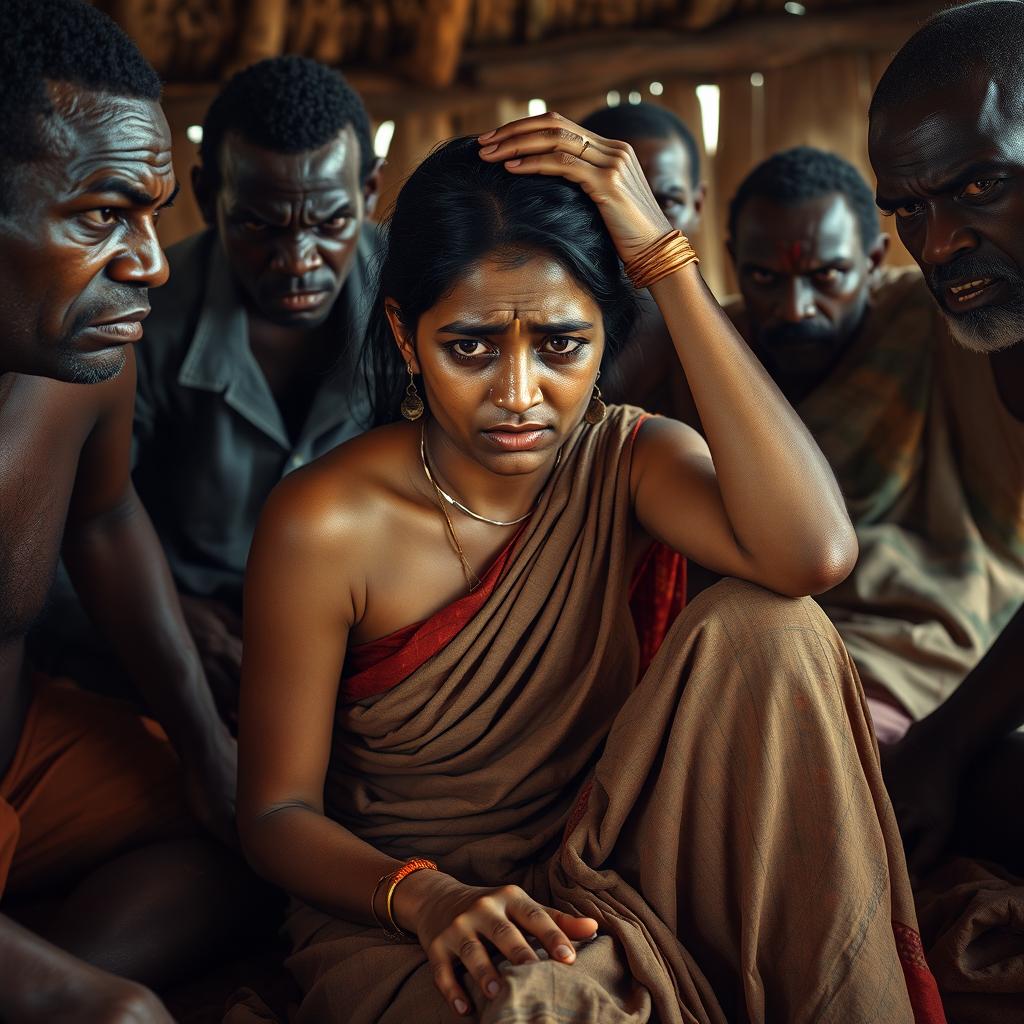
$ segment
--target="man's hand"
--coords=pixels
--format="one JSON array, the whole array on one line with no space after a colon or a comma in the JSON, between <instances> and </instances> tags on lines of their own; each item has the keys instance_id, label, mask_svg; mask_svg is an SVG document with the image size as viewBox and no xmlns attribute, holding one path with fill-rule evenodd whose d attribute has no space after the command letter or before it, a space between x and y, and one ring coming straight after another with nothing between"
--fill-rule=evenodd
<instances>
[{"instance_id":1,"label":"man's hand","mask_svg":"<svg viewBox=\"0 0 1024 1024\"><path fill-rule=\"evenodd\" d=\"M914 724L900 742L880 748L883 775L899 825L912 877L916 880L936 862L948 843L954 824L962 766L947 744L938 743L926 721Z\"/></svg>"},{"instance_id":2,"label":"man's hand","mask_svg":"<svg viewBox=\"0 0 1024 1024\"><path fill-rule=\"evenodd\" d=\"M221 727L209 743L202 750L182 752L187 794L190 806L201 824L228 846L236 847L238 843L235 821L235 806L237 783L237 744L225 728Z\"/></svg>"},{"instance_id":3,"label":"man's hand","mask_svg":"<svg viewBox=\"0 0 1024 1024\"><path fill-rule=\"evenodd\" d=\"M242 655L242 620L228 606L214 599L181 595L180 600L185 619L195 643L209 684L221 713L232 718L237 711Z\"/></svg>"}]
</instances>

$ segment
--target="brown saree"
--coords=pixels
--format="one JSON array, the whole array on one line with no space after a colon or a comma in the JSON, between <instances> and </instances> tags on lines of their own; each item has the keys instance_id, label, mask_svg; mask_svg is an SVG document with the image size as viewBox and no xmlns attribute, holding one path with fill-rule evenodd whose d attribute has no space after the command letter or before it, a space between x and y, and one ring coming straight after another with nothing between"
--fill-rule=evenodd
<instances>
[{"instance_id":1,"label":"brown saree","mask_svg":"<svg viewBox=\"0 0 1024 1024\"><path fill-rule=\"evenodd\" d=\"M337 709L335 742L325 789L326 814L394 857L427 856L467 883L519 883L542 901L599 919L599 938L581 945L575 964L500 965L508 983L492 1002L470 986L480 1020L488 1022L835 1022L934 1023L944 1020L920 947L898 833L884 790L857 674L829 622L811 601L784 599L746 583L727 581L706 592L678 618L638 685L638 640L628 610L631 505L628 463L641 412L619 406L597 427L581 427L566 446L561 465L535 513L487 580L477 606L448 609L407 633L382 663L346 675ZM390 945L377 929L297 906L287 926L295 952L287 963L305 994L296 1021L400 1024L457 1020L438 994L419 944ZM236 1006L230 1022L255 1019Z\"/></svg>"}]
</instances>

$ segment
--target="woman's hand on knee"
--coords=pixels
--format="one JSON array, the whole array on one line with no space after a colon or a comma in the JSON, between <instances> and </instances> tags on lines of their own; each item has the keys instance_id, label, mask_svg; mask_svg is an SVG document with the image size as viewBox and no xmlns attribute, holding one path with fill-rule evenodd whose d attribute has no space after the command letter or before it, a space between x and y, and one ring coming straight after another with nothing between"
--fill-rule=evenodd
<instances>
[{"instance_id":1,"label":"woman's hand on knee","mask_svg":"<svg viewBox=\"0 0 1024 1024\"><path fill-rule=\"evenodd\" d=\"M492 888L465 885L445 876L438 879L425 879L434 885L418 899L419 905L409 916L430 962L434 981L440 992L458 1014L467 1014L471 1006L467 993L457 980L461 969L473 977L486 997L492 999L499 995L503 981L492 958L495 951L515 965L539 960L530 940L540 945L553 961L572 964L576 956L572 941L594 937L598 926L594 919L575 916L541 905L518 886L509 885Z\"/></svg>"}]
</instances>

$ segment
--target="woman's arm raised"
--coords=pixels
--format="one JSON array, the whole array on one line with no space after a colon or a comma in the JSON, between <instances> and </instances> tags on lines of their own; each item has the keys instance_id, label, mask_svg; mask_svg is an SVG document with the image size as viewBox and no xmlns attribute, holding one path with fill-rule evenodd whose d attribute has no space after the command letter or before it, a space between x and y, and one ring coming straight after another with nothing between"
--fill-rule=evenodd
<instances>
[{"instance_id":1,"label":"woman's arm raised","mask_svg":"<svg viewBox=\"0 0 1024 1024\"><path fill-rule=\"evenodd\" d=\"M692 392L707 438L707 445L693 430L667 420L645 423L634 452L633 486L638 520L652 535L720 573L745 578L785 594L800 595L821 592L841 582L853 567L857 553L856 538L831 469L804 425L721 310L693 263L655 282L650 289L663 316ZM502 162L511 173L557 175L579 184L595 203L625 265L640 256L671 229L652 194L632 149L625 143L596 137L553 112L511 123L480 137L482 160Z\"/></svg>"}]
</instances>

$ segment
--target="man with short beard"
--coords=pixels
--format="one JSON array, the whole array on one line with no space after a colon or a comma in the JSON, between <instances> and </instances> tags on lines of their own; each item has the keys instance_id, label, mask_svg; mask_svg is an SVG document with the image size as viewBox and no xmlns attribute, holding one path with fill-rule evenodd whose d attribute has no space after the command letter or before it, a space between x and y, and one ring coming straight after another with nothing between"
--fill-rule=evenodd
<instances>
[{"instance_id":1,"label":"man with short beard","mask_svg":"<svg viewBox=\"0 0 1024 1024\"><path fill-rule=\"evenodd\" d=\"M1024 823L1019 813L1024 789L1024 697L1019 671L1024 649L1024 395L1024 197L1024 5L1016 0L981 0L938 14L904 45L882 77L871 104L869 144L880 208L892 214L898 234L920 267L955 342L937 346L933 371L946 413L925 443L946 448L957 479L934 478L923 496L930 536L935 561L944 568L928 581L938 600L961 607L955 620L916 616L906 638L927 650L924 699L907 708L917 721L885 759L887 781L914 866L929 863L950 841L1024 872ZM899 570L907 554L897 550L887 591L892 602L908 604ZM953 574L965 584L951 594L947 582Z\"/></svg>"},{"instance_id":2,"label":"man with short beard","mask_svg":"<svg viewBox=\"0 0 1024 1024\"><path fill-rule=\"evenodd\" d=\"M132 487L129 472L136 343L149 308L148 289L164 284L168 267L154 232L157 218L176 193L169 128L159 105L160 81L132 43L108 18L82 0L5 0L0 6L0 479L0 888L6 912L35 924L35 931L0 915L0 1018L11 1021L166 1022L170 1019L154 995L108 971L157 985L213 951L229 930L237 862L196 834L185 800L226 841L233 837L235 745L219 721L154 531ZM86 607L111 638L166 733L132 708L35 673L25 654L25 634L42 609L61 552ZM39 898L57 902L53 913L42 914Z\"/></svg>"},{"instance_id":3,"label":"man with short beard","mask_svg":"<svg viewBox=\"0 0 1024 1024\"><path fill-rule=\"evenodd\" d=\"M872 192L858 171L839 155L804 146L778 153L757 166L740 185L730 205L727 246L735 267L743 302L729 307L735 323L791 403L797 405L827 379L850 346L862 333L874 338L884 323L870 309L884 299L888 284L881 272L890 239L881 230Z\"/></svg>"}]
</instances>

